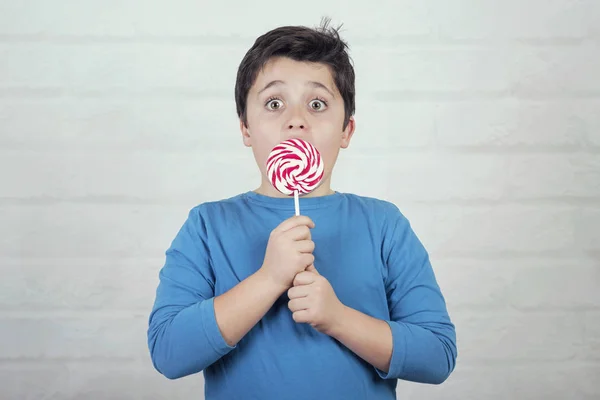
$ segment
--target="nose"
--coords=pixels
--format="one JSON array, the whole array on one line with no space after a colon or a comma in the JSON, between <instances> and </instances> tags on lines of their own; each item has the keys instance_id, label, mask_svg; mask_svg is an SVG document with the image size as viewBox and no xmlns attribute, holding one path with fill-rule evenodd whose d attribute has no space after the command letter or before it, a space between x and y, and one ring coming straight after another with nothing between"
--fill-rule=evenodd
<instances>
[{"instance_id":1,"label":"nose","mask_svg":"<svg viewBox=\"0 0 600 400\"><path fill-rule=\"evenodd\" d=\"M305 132L309 130L308 122L301 109L295 109L288 119L285 124L285 129L288 131L296 131ZM302 107L297 107L300 108Z\"/></svg>"}]
</instances>

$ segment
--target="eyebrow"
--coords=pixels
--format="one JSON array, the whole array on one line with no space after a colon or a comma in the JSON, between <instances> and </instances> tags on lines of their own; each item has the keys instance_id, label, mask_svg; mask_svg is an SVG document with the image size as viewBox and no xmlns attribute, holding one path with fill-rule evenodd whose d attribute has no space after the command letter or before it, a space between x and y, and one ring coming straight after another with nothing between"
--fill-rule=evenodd
<instances>
[{"instance_id":1,"label":"eyebrow","mask_svg":"<svg viewBox=\"0 0 600 400\"><path fill-rule=\"evenodd\" d=\"M315 81L308 81L306 85L309 86L316 88L320 88L325 90L335 99L335 95L323 84L319 82ZM275 80L270 82L264 87L264 88L259 91L257 95L259 95L264 91L274 86L284 84L286 83L280 80Z\"/></svg>"}]
</instances>

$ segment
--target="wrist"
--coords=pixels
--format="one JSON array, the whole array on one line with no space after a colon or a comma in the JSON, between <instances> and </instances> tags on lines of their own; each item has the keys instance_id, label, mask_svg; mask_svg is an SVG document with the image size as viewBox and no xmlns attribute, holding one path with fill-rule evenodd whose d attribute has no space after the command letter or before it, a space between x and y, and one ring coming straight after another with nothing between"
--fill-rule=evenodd
<instances>
[{"instance_id":1,"label":"wrist","mask_svg":"<svg viewBox=\"0 0 600 400\"><path fill-rule=\"evenodd\" d=\"M340 302L338 309L333 314L330 324L325 333L333 338L338 339L343 335L343 333L349 329L348 325L349 317L349 308Z\"/></svg>"},{"instance_id":2,"label":"wrist","mask_svg":"<svg viewBox=\"0 0 600 400\"><path fill-rule=\"evenodd\" d=\"M263 283L268 293L272 293L273 295L280 296L288 290L288 287L278 282L266 271L261 267L254 275L257 279L259 281Z\"/></svg>"}]
</instances>

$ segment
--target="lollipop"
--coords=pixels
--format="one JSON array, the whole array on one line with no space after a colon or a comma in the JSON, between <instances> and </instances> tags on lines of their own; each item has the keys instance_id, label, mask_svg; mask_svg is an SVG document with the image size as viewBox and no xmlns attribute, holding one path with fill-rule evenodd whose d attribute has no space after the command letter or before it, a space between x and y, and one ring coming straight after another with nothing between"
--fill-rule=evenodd
<instances>
[{"instance_id":1,"label":"lollipop","mask_svg":"<svg viewBox=\"0 0 600 400\"><path fill-rule=\"evenodd\" d=\"M270 181L275 188L282 193L289 196L293 194L295 199L296 215L299 215L299 202L298 198L300 194L306 194L312 191L319 185L324 173L324 168L322 159L317 149L311 144L301 139L290 139L282 142L273 148L267 160L267 173Z\"/></svg>"}]
</instances>

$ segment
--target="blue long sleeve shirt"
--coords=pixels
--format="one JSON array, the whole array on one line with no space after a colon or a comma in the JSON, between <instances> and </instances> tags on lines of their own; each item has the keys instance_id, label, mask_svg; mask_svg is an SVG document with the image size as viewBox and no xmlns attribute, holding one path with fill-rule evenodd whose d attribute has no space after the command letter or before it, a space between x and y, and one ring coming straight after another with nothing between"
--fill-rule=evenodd
<instances>
[{"instance_id":1,"label":"blue long sleeve shirt","mask_svg":"<svg viewBox=\"0 0 600 400\"><path fill-rule=\"evenodd\" d=\"M174 379L203 372L206 400L235 399L395 399L397 379L432 384L442 383L453 372L457 356L456 335L427 253L407 219L394 204L378 199L338 192L322 197L300 198L300 212L316 222L311 234L315 245L315 267L330 283L340 301L345 305L388 323L394 339L390 370L384 372L369 364L332 337L317 331L308 324L296 324L288 307L287 294L282 295L260 321L233 347L226 343L216 322L213 299L227 291L258 270L262 264L270 232L284 220L294 215L294 198L272 198L251 191L226 199L204 203L194 206L167 251L165 263L160 270L155 301L149 318L148 345L154 367L167 378Z\"/></svg>"}]
</instances>

